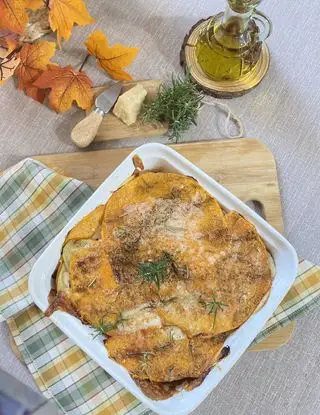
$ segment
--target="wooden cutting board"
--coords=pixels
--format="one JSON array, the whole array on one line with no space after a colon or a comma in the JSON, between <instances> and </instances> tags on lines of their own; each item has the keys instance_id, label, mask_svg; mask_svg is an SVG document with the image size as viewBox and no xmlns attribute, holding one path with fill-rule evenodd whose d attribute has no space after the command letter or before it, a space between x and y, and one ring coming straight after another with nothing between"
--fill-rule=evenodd
<instances>
[{"instance_id":1,"label":"wooden cutting board","mask_svg":"<svg viewBox=\"0 0 320 415\"><path fill-rule=\"evenodd\" d=\"M195 164L245 202L254 201L255 207L259 207L267 221L282 233L283 225L279 189L275 161L273 155L262 142L254 139L242 139L240 140L229 140L189 143L172 145L173 148ZM43 155L33 157L63 175L73 177L85 182L95 187L102 183L105 179L132 150L132 148L117 149L61 154ZM252 346L251 350L258 351L275 349L286 343L292 335L295 325L293 324L278 330L256 346Z\"/></svg>"},{"instance_id":2,"label":"wooden cutting board","mask_svg":"<svg viewBox=\"0 0 320 415\"><path fill-rule=\"evenodd\" d=\"M147 137L165 135L168 130L168 126L159 122L144 124L139 120L129 127L111 113L110 111L103 119L94 141L96 142L101 141L107 141L125 138L131 138L147 136ZM160 80L147 80L143 81L124 81L122 87L121 94L130 89L138 83L142 85L147 91L147 95L145 101L147 103L154 101L158 94L159 88L162 83ZM95 96L107 89L109 84L103 86L94 88L94 94Z\"/></svg>"}]
</instances>

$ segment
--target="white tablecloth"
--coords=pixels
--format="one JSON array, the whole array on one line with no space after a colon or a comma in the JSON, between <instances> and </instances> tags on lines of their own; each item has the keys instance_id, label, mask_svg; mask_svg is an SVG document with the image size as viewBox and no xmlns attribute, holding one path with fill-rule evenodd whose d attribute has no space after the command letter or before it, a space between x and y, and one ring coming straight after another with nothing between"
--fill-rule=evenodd
<instances>
[{"instance_id":1,"label":"white tablecloth","mask_svg":"<svg viewBox=\"0 0 320 415\"><path fill-rule=\"evenodd\" d=\"M246 136L260 139L271 149L277 161L286 234L300 255L314 262L320 263L320 224L319 215L320 193L320 80L319 59L320 53L319 30L320 2L316 0L306 2L286 0L278 1L263 1L259 8L270 16L274 25L274 32L268 42L271 53L271 65L267 76L261 85L247 95L227 102L244 123ZM277 414L281 415L304 414L320 414L320 310L300 321L295 335L290 344L277 351L261 353L247 353L222 383L195 413L200 414ZM168 79L173 71L179 71L179 52L184 36L197 20L219 11L224 7L224 1L170 0L116 0L87 0L88 8L97 21L93 26L75 28L71 42L63 44L63 51L58 53L57 61L61 64L80 65L85 55L83 42L91 31L98 28L105 30L111 43L123 43L142 47L141 51L130 70L136 79ZM0 86L0 168L3 169L32 154L76 151L70 140L70 132L73 126L83 115L76 109L59 115L31 100L14 87L13 82ZM185 141L222 138L217 121L221 115L212 108L204 108L201 113L197 129L193 128L185 135ZM0 365L25 382L31 384L31 377L9 350L5 327L3 323L0 327ZM98 86L107 80L104 74L95 69L93 59L85 68ZM96 144L93 148L101 148L140 144L148 140L142 139Z\"/></svg>"}]
</instances>

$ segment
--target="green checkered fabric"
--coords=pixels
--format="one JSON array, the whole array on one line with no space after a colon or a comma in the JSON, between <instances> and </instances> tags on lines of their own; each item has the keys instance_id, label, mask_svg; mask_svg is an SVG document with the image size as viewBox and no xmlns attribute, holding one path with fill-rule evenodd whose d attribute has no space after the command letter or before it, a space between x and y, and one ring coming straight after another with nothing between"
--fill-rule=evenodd
<instances>
[{"instance_id":1,"label":"green checkered fabric","mask_svg":"<svg viewBox=\"0 0 320 415\"><path fill-rule=\"evenodd\" d=\"M28 367L41 391L48 399L53 400L63 413L74 414L128 414L135 415L152 413L76 346L33 304L28 291L28 275L33 265L52 238L58 233L92 193L92 188L76 180L61 176L35 161L27 159L11 169L0 178L0 272L1 278L0 303L0 316L7 321L16 343Z\"/></svg>"},{"instance_id":2,"label":"green checkered fabric","mask_svg":"<svg viewBox=\"0 0 320 415\"><path fill-rule=\"evenodd\" d=\"M150 410L137 400L75 345L33 304L28 291L28 275L33 265L50 240L55 236L92 193L92 189L87 185L76 180L61 176L37 162L30 159L26 159L6 172L0 179L0 319L6 320L16 343L29 369L43 394L49 399L53 400L63 413L74 414L114 415L119 414L151 414ZM263 330L256 338L254 343L261 342L269 334L320 304L320 268L302 259L299 264L299 273L294 285Z\"/></svg>"}]
</instances>

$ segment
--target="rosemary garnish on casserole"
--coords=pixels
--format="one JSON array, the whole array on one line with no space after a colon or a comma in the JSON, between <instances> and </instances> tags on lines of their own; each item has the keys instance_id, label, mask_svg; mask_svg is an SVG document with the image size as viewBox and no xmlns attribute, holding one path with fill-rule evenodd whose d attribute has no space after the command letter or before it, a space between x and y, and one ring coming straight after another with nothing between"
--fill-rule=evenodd
<instances>
[{"instance_id":1,"label":"rosemary garnish on casserole","mask_svg":"<svg viewBox=\"0 0 320 415\"><path fill-rule=\"evenodd\" d=\"M208 311L208 313L213 315L214 316L214 320L213 325L215 325L216 319L217 314L218 310L223 311L226 306L227 308L227 304L217 301L215 296L213 294L212 299L212 300L208 302L204 301L202 302L205 307Z\"/></svg>"},{"instance_id":2,"label":"rosemary garnish on casserole","mask_svg":"<svg viewBox=\"0 0 320 415\"><path fill-rule=\"evenodd\" d=\"M156 261L152 261L141 263L139 265L139 274L137 278L156 285L158 289L160 289L160 285L168 275L172 264L172 258L166 251L163 255L163 257Z\"/></svg>"},{"instance_id":3,"label":"rosemary garnish on casserole","mask_svg":"<svg viewBox=\"0 0 320 415\"><path fill-rule=\"evenodd\" d=\"M125 318L124 318L122 313L120 313L119 318L114 322L109 322L105 323L103 319L101 320L100 321L98 325L94 329L94 334L93 338L95 338L99 335L105 335L112 330L114 330L118 328L122 323L123 326L124 321L129 320Z\"/></svg>"}]
</instances>

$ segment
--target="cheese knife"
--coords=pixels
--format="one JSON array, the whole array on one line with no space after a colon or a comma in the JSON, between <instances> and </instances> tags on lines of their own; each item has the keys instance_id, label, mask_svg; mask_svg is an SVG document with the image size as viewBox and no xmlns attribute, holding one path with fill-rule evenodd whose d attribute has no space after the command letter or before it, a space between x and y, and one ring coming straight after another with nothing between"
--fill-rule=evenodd
<instances>
[{"instance_id":1,"label":"cheese knife","mask_svg":"<svg viewBox=\"0 0 320 415\"><path fill-rule=\"evenodd\" d=\"M117 82L112 84L109 88L102 93L97 96L95 100L95 107L92 112L88 115L75 126L71 132L71 136L72 142L81 148L87 147L94 139L96 135L101 124L103 118L110 110L113 106L117 100L121 91L122 86L120 82Z\"/></svg>"}]
</instances>

